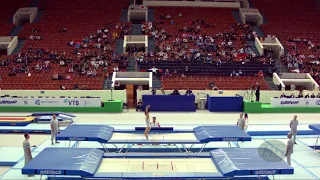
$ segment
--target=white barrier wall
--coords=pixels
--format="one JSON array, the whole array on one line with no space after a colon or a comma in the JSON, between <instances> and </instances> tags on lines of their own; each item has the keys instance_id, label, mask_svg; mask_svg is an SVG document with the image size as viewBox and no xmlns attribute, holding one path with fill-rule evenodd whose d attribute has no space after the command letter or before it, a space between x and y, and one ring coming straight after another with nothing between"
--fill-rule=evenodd
<instances>
[{"instance_id":1,"label":"white barrier wall","mask_svg":"<svg viewBox=\"0 0 320 180\"><path fill-rule=\"evenodd\" d=\"M58 97L62 96L71 97L90 96L95 97L101 97L101 101L106 101L111 99L111 90L47 90L43 91L35 90L1 90L0 92L0 96L8 95L11 96L21 96L25 97L30 96L39 97L37 96L50 97ZM113 90L112 93L112 99L115 100L122 100L123 102L127 102L127 99L126 90Z\"/></svg>"},{"instance_id":2,"label":"white barrier wall","mask_svg":"<svg viewBox=\"0 0 320 180\"><path fill-rule=\"evenodd\" d=\"M246 92L245 90L231 91L222 91L204 90L193 90L193 94L197 97L195 99L195 103L199 103L200 102L200 98L206 98L206 94L210 95L211 96L234 96L238 95L243 96L247 93ZM293 93L296 97L299 93L299 91L276 91L272 90L268 91L260 91L260 102L265 103L271 103L271 97L280 97L281 94L284 93L287 95L291 95ZM151 90L143 90L139 91L138 89L137 94L137 101L140 99L142 99L142 95L147 94L152 95ZM173 92L173 90L165 90L165 94L169 94ZM183 95L185 94L186 90L179 90L180 94ZM161 91L159 90L157 90L157 95L161 95ZM255 100L255 91L253 91L253 98L251 99ZM247 92L250 94L250 91ZM245 99L248 99L246 96ZM306 94L307 92L303 93Z\"/></svg>"}]
</instances>

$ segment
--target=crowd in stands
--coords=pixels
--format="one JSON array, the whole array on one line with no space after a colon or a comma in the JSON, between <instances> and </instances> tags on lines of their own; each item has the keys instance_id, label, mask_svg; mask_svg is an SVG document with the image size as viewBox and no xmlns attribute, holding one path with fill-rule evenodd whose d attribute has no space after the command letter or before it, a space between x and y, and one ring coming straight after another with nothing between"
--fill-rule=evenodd
<instances>
[{"instance_id":1,"label":"crowd in stands","mask_svg":"<svg viewBox=\"0 0 320 180\"><path fill-rule=\"evenodd\" d=\"M136 57L137 64L154 63L155 67L148 69L153 72L159 72L165 76L179 76L184 77L188 74L192 73L189 67L187 66L181 71L166 69L160 69L156 68L156 64L159 62L171 60L176 62L195 61L205 64L205 63L219 65L230 63L240 63L245 64L249 62L252 62L264 64L273 64L272 56L272 52L266 56L258 56L252 51L251 46L247 44L247 40L253 40L257 35L250 25L242 24L232 24L229 28L224 31L218 32L215 34L207 32L215 29L215 25L200 19L186 19L184 20L190 23L184 24L180 23L176 23L175 19L180 19L184 18L182 13L178 13L175 17L169 14L161 14L158 20L144 23L141 28L142 32L153 38L156 42L156 47L154 52L150 52L148 55L142 54L138 54ZM246 73L240 70L237 72L231 72L230 76L242 76ZM264 76L263 72L257 71L256 76ZM176 30L175 32L167 31L165 27ZM277 71L272 68L270 73Z\"/></svg>"},{"instance_id":2,"label":"crowd in stands","mask_svg":"<svg viewBox=\"0 0 320 180\"><path fill-rule=\"evenodd\" d=\"M291 95L287 95L284 93L279 97L282 98L320 98L320 93L319 93L316 95L313 93L310 95L308 92L304 97L301 91L298 96L296 96L292 93Z\"/></svg>"}]
</instances>

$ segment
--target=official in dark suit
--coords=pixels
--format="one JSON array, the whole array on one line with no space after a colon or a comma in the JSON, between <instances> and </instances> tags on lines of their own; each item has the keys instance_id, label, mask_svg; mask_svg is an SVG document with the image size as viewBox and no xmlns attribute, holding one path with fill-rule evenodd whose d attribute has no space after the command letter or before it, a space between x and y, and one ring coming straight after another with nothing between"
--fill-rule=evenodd
<instances>
[{"instance_id":1,"label":"official in dark suit","mask_svg":"<svg viewBox=\"0 0 320 180\"><path fill-rule=\"evenodd\" d=\"M259 102L260 100L260 86L258 82L256 84L256 92L255 93L256 97L256 101Z\"/></svg>"}]
</instances>

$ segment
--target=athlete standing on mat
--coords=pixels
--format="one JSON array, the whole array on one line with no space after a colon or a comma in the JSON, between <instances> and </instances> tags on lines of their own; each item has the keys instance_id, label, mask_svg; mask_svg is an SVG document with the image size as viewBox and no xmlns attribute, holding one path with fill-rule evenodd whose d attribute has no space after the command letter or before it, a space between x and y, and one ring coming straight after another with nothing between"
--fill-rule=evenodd
<instances>
[{"instance_id":1,"label":"athlete standing on mat","mask_svg":"<svg viewBox=\"0 0 320 180\"><path fill-rule=\"evenodd\" d=\"M297 115L294 115L294 119L290 121L292 122L290 122L291 133L293 137L293 140L294 144L298 144L296 142L297 128L298 124Z\"/></svg>"},{"instance_id":2,"label":"athlete standing on mat","mask_svg":"<svg viewBox=\"0 0 320 180\"><path fill-rule=\"evenodd\" d=\"M245 126L245 119L243 117L243 113L240 113L240 118L238 119L237 126L242 130L244 130Z\"/></svg>"},{"instance_id":3,"label":"athlete standing on mat","mask_svg":"<svg viewBox=\"0 0 320 180\"><path fill-rule=\"evenodd\" d=\"M291 155L293 152L293 145L294 145L292 140L291 137L292 139L292 134L290 133L287 134L288 139L286 151L285 156L286 156L288 165L291 165Z\"/></svg>"},{"instance_id":4,"label":"athlete standing on mat","mask_svg":"<svg viewBox=\"0 0 320 180\"><path fill-rule=\"evenodd\" d=\"M59 129L59 123L55 114L54 113L50 122L51 132L51 141L53 146L55 141L55 143L58 143L60 142L56 141L56 137L58 133Z\"/></svg>"},{"instance_id":5,"label":"athlete standing on mat","mask_svg":"<svg viewBox=\"0 0 320 180\"><path fill-rule=\"evenodd\" d=\"M145 118L146 126L146 128L144 134L147 139L148 139L148 134L151 128L150 120L149 111L150 105L147 105L145 111L146 120Z\"/></svg>"},{"instance_id":6,"label":"athlete standing on mat","mask_svg":"<svg viewBox=\"0 0 320 180\"><path fill-rule=\"evenodd\" d=\"M23 142L23 148L24 152L25 164L26 165L33 159L32 156L31 151L31 147L29 141L28 141L30 137L29 134L24 134L25 140Z\"/></svg>"}]
</instances>

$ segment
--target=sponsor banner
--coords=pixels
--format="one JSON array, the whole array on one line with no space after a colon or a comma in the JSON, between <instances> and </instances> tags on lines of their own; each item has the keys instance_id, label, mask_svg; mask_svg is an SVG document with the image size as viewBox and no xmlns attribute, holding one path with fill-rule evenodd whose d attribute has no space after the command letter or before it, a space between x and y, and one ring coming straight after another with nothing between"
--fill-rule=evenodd
<instances>
[{"instance_id":1,"label":"sponsor banner","mask_svg":"<svg viewBox=\"0 0 320 180\"><path fill-rule=\"evenodd\" d=\"M272 107L320 107L320 98L273 98L272 97L271 102Z\"/></svg>"},{"instance_id":2,"label":"sponsor banner","mask_svg":"<svg viewBox=\"0 0 320 180\"><path fill-rule=\"evenodd\" d=\"M101 98L0 98L0 106L30 106L35 107L33 106L50 107L101 107Z\"/></svg>"}]
</instances>

